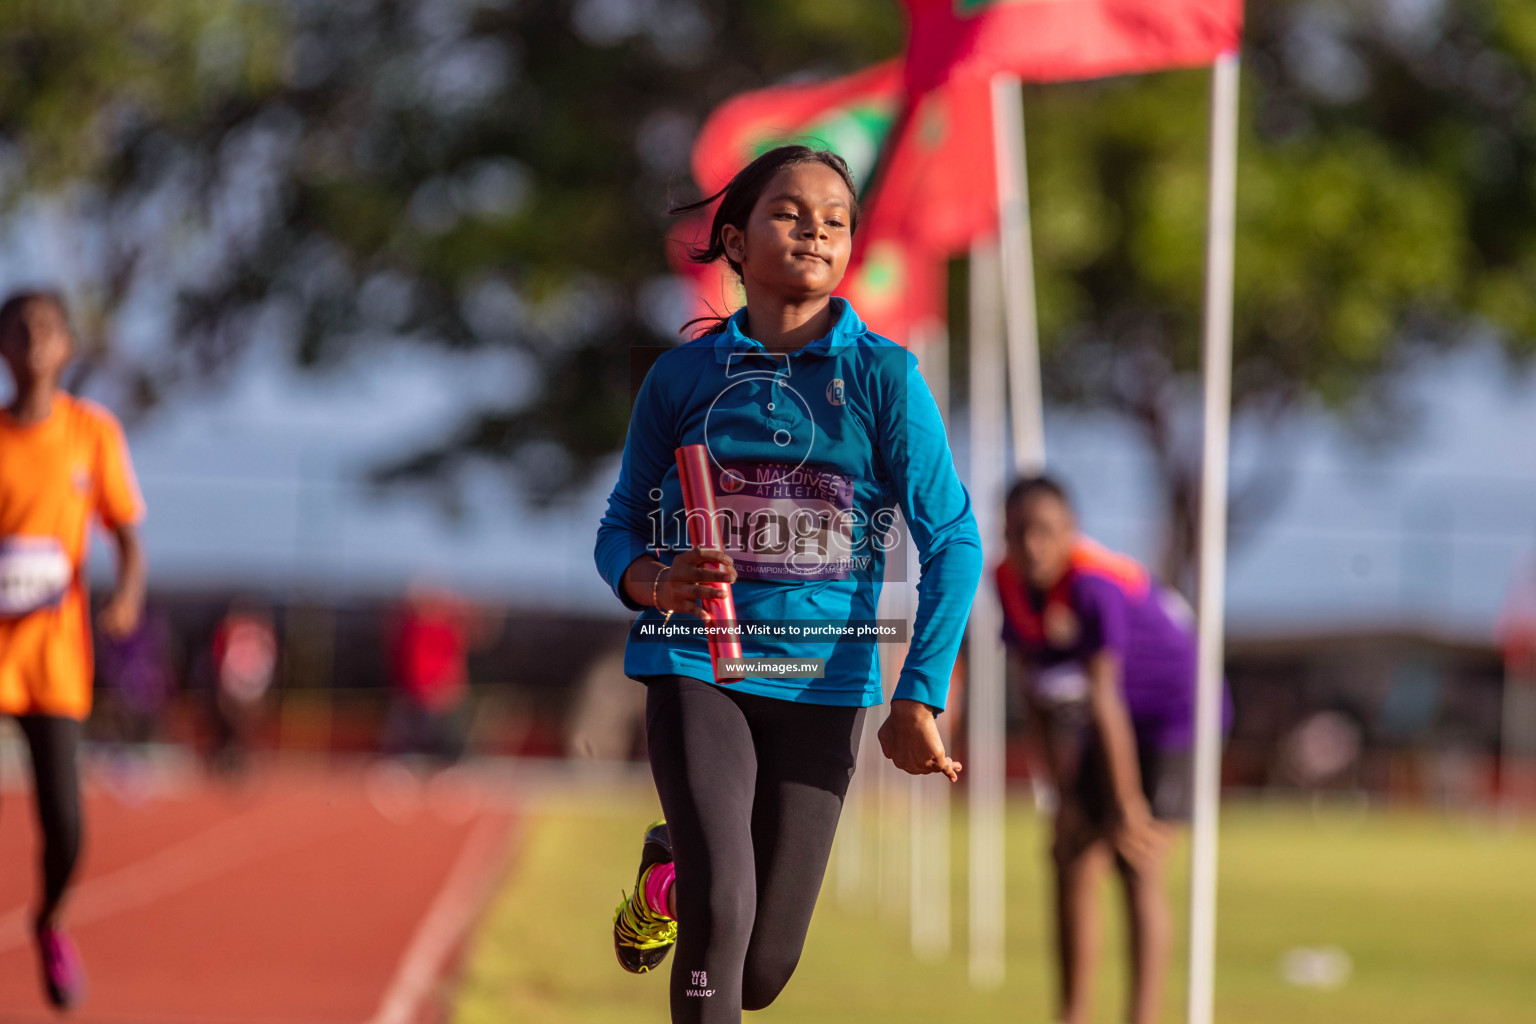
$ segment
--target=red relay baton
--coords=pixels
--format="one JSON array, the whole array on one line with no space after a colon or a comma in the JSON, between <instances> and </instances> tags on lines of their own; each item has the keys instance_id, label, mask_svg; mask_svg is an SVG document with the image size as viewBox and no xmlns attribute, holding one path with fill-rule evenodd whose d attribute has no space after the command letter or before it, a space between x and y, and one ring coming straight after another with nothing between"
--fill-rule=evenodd
<instances>
[{"instance_id":1,"label":"red relay baton","mask_svg":"<svg viewBox=\"0 0 1536 1024\"><path fill-rule=\"evenodd\" d=\"M711 479L710 458L705 444L693 444L680 447L675 450L690 543L696 548L724 549L716 517L716 502ZM744 656L739 637L735 635L719 636L712 631L708 639L709 651L716 682L731 682L745 678L745 671L726 671L721 664L726 660L740 660ZM709 626L726 624L735 629L737 622L730 585L723 583L710 583L724 589L725 597L702 599L701 603L709 616Z\"/></svg>"}]
</instances>

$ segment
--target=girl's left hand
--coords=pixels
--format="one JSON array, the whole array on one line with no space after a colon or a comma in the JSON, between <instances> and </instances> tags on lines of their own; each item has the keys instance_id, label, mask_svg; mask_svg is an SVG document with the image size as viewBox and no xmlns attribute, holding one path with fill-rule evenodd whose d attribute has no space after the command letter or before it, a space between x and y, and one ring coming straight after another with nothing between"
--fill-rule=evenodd
<instances>
[{"instance_id":1,"label":"girl's left hand","mask_svg":"<svg viewBox=\"0 0 1536 1024\"><path fill-rule=\"evenodd\" d=\"M877 733L883 754L902 770L915 775L942 773L955 783L963 766L946 755L933 712L923 703L911 700L896 699L891 702L891 711Z\"/></svg>"}]
</instances>

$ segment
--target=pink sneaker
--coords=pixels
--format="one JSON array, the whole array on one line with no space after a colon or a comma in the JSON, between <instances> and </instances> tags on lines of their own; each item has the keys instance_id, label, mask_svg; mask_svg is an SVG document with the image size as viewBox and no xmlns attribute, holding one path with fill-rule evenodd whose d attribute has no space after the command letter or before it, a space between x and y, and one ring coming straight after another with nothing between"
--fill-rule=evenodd
<instances>
[{"instance_id":1,"label":"pink sneaker","mask_svg":"<svg viewBox=\"0 0 1536 1024\"><path fill-rule=\"evenodd\" d=\"M86 991L86 981L80 957L73 943L63 931L56 927L44 927L37 932L37 941L47 995L53 1006L64 1009L78 1005L84 998Z\"/></svg>"}]
</instances>

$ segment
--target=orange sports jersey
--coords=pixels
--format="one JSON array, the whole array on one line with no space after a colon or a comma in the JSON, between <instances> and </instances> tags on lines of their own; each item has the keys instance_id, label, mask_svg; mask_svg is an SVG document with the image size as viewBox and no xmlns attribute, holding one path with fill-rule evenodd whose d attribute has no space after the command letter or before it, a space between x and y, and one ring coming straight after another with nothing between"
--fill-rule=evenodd
<instances>
[{"instance_id":1,"label":"orange sports jersey","mask_svg":"<svg viewBox=\"0 0 1536 1024\"><path fill-rule=\"evenodd\" d=\"M36 610L0 613L0 715L41 714L83 719L91 707L93 668L92 646L84 574L91 517L96 516L108 529L137 522L143 516L143 505L119 424L111 414L95 404L59 394L46 420L22 426L0 408L0 550L33 552L41 550L67 560L62 593Z\"/></svg>"},{"instance_id":2,"label":"orange sports jersey","mask_svg":"<svg viewBox=\"0 0 1536 1024\"><path fill-rule=\"evenodd\" d=\"M1071 572L1090 573L1106 577L1134 596L1144 597L1152 581L1145 568L1128 556L1114 552L1086 537L1079 536L1071 551Z\"/></svg>"}]
</instances>

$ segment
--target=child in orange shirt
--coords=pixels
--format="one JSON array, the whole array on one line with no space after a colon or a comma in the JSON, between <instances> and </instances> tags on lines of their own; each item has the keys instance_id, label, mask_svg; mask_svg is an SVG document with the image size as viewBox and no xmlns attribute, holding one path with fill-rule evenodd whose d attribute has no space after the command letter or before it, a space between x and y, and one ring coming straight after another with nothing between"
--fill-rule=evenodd
<instances>
[{"instance_id":1,"label":"child in orange shirt","mask_svg":"<svg viewBox=\"0 0 1536 1024\"><path fill-rule=\"evenodd\" d=\"M118 585L97 619L106 634L121 637L136 629L143 603L147 569L135 526L144 512L120 427L106 410L61 391L60 379L74 348L61 297L49 292L23 292L0 304L0 352L16 386L9 407L0 412L0 713L16 718L30 750L43 843L42 899L34 924L46 991L54 1006L69 1007L83 997L84 979L77 952L58 925L58 915L79 853L81 828L78 751L83 721L90 711L93 671L85 568L90 520L96 516L115 539L118 557Z\"/></svg>"}]
</instances>

